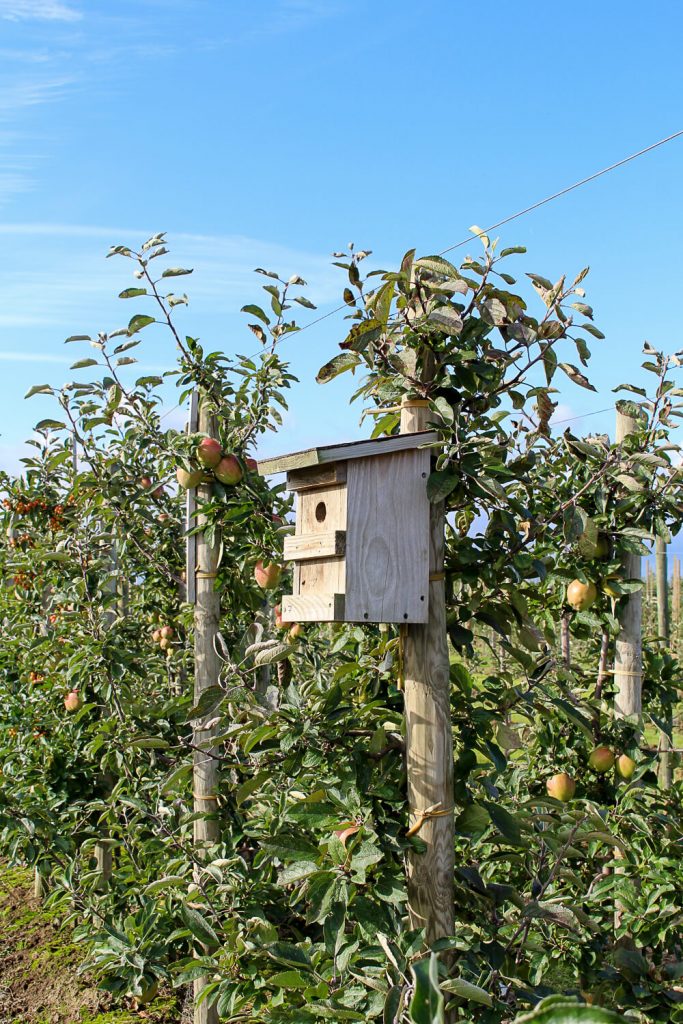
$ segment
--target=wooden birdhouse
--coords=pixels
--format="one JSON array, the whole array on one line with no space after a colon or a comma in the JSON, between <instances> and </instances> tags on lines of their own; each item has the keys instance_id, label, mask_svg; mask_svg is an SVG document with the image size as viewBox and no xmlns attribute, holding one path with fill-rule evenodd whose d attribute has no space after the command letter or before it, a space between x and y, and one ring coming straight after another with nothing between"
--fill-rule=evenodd
<instances>
[{"instance_id":1,"label":"wooden birdhouse","mask_svg":"<svg viewBox=\"0 0 683 1024\"><path fill-rule=\"evenodd\" d=\"M304 622L340 621L355 622L424 623L428 621L430 517L426 486L430 471L431 445L439 438L435 431L422 432L317 448L258 462L262 476L287 472L287 487L297 493L295 534L285 537L284 558L294 563L293 594L282 598L283 621Z\"/></svg>"}]
</instances>

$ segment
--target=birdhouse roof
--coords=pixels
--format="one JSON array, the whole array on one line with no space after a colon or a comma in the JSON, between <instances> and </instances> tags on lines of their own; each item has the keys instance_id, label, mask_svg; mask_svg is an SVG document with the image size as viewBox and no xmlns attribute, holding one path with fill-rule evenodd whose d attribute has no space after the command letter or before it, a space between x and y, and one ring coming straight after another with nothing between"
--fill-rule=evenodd
<instances>
[{"instance_id":1,"label":"birdhouse roof","mask_svg":"<svg viewBox=\"0 0 683 1024\"><path fill-rule=\"evenodd\" d=\"M396 435L375 439L344 443L313 448L258 461L258 471L262 476L276 474L323 464L375 456L387 455L438 443L438 434L435 430Z\"/></svg>"}]
</instances>

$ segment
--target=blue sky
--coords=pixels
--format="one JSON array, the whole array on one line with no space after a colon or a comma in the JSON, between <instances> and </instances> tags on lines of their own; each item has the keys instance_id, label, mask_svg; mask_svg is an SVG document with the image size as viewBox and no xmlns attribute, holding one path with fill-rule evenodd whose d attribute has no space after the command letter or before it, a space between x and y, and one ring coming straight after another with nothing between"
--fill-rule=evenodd
<instances>
[{"instance_id":1,"label":"blue sky","mask_svg":"<svg viewBox=\"0 0 683 1024\"><path fill-rule=\"evenodd\" d=\"M135 310L114 297L132 282L124 263L103 260L110 243L138 244L154 231L167 230L175 263L196 268L187 285L192 305L181 316L180 328L230 352L256 348L238 308L257 299L262 280L251 272L258 265L305 276L322 313L338 304L343 281L328 255L351 240L373 250L374 265L392 266L410 246L433 253L463 238L473 222L483 227L683 126L682 9L676 2L542 6L493 0L486 5L404 0L115 0L0 0L0 465L15 466L33 421L49 412L45 399L21 400L31 383L67 381L69 361L85 354L63 346L66 335L120 327ZM594 343L590 375L598 395L564 384L558 420L611 406L613 385L637 377L643 340L671 350L683 347L680 319L683 138L502 229L501 241L529 247L514 269L556 278L591 264L586 291L608 340ZM286 344L300 382L282 433L268 442L267 453L357 436L359 409L347 407L351 378L320 388L312 382L317 367L334 353L345 328L339 313ZM144 366L169 365L162 336L149 338ZM612 413L574 422L576 432L612 428ZM476 241L458 252L478 251Z\"/></svg>"}]
</instances>

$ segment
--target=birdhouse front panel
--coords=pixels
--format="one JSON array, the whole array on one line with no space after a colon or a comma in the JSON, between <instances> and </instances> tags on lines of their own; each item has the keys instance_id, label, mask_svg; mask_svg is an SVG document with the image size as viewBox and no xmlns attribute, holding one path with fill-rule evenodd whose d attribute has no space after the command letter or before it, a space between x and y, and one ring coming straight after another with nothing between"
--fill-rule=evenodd
<instances>
[{"instance_id":1,"label":"birdhouse front panel","mask_svg":"<svg viewBox=\"0 0 683 1024\"><path fill-rule=\"evenodd\" d=\"M414 449L390 455L352 460L348 465L345 620L357 622L428 622L429 566L429 505L426 488L430 465L429 450Z\"/></svg>"},{"instance_id":2,"label":"birdhouse front panel","mask_svg":"<svg viewBox=\"0 0 683 1024\"><path fill-rule=\"evenodd\" d=\"M295 532L285 539L284 558L293 562L293 593L282 598L282 618L289 622L327 621L421 623L428 622L430 513L426 487L430 466L430 445L438 440L432 431L302 451L259 463L261 473L287 472L287 486L297 493Z\"/></svg>"}]
</instances>

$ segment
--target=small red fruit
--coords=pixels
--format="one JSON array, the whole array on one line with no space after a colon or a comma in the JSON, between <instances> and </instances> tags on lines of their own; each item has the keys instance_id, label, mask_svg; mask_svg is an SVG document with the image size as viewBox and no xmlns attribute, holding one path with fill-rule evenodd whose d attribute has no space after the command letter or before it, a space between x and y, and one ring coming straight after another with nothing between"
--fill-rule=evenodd
<instances>
[{"instance_id":1,"label":"small red fruit","mask_svg":"<svg viewBox=\"0 0 683 1024\"><path fill-rule=\"evenodd\" d=\"M163 485L158 485L152 492L152 496L156 499L160 499L164 496L165 492Z\"/></svg>"},{"instance_id":2,"label":"small red fruit","mask_svg":"<svg viewBox=\"0 0 683 1024\"><path fill-rule=\"evenodd\" d=\"M159 629L155 629L152 634L152 638L153 642L157 643L160 641L161 637L161 630Z\"/></svg>"},{"instance_id":3,"label":"small red fruit","mask_svg":"<svg viewBox=\"0 0 683 1024\"><path fill-rule=\"evenodd\" d=\"M562 772L555 775L546 781L546 787L548 795L562 802L566 802L572 799L575 793L576 785L574 779L566 773Z\"/></svg>"},{"instance_id":4,"label":"small red fruit","mask_svg":"<svg viewBox=\"0 0 683 1024\"><path fill-rule=\"evenodd\" d=\"M147 490L152 487L152 482L151 477L145 476L140 479L140 485L143 489Z\"/></svg>"},{"instance_id":5,"label":"small red fruit","mask_svg":"<svg viewBox=\"0 0 683 1024\"><path fill-rule=\"evenodd\" d=\"M251 472L258 472L258 464L256 459L250 458L246 458L245 462L247 469Z\"/></svg>"},{"instance_id":6,"label":"small red fruit","mask_svg":"<svg viewBox=\"0 0 683 1024\"><path fill-rule=\"evenodd\" d=\"M222 483L226 485L235 485L240 482L243 476L243 470L237 458L233 454L222 457L216 466L214 471L217 479Z\"/></svg>"},{"instance_id":7,"label":"small red fruit","mask_svg":"<svg viewBox=\"0 0 683 1024\"><path fill-rule=\"evenodd\" d=\"M266 565L260 560L256 565L254 572L254 577L257 583L261 588L266 590L273 589L278 585L282 569L282 567L275 563L270 563Z\"/></svg>"},{"instance_id":8,"label":"small red fruit","mask_svg":"<svg viewBox=\"0 0 683 1024\"><path fill-rule=\"evenodd\" d=\"M174 635L174 629L170 626L166 625L161 628L160 633L161 638L167 639L171 639Z\"/></svg>"},{"instance_id":9,"label":"small red fruit","mask_svg":"<svg viewBox=\"0 0 683 1024\"><path fill-rule=\"evenodd\" d=\"M219 441L211 437L205 437L200 442L197 449L197 457L202 464L211 469L215 469L221 461L222 455L222 449Z\"/></svg>"},{"instance_id":10,"label":"small red fruit","mask_svg":"<svg viewBox=\"0 0 683 1024\"><path fill-rule=\"evenodd\" d=\"M78 691L75 689L68 692L64 698L64 705L67 711L72 712L78 711L82 706L82 700Z\"/></svg>"},{"instance_id":11,"label":"small red fruit","mask_svg":"<svg viewBox=\"0 0 683 1024\"><path fill-rule=\"evenodd\" d=\"M289 635L290 639L295 639L299 637L303 632L303 627L301 623L294 623L289 630Z\"/></svg>"}]
</instances>

